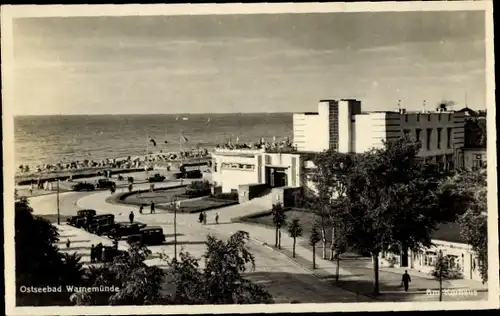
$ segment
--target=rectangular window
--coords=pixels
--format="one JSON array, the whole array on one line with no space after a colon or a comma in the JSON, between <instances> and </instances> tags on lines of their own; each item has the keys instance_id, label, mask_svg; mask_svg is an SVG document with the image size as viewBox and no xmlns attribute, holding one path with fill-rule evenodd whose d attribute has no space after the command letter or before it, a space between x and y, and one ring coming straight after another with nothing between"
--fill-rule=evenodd
<instances>
[{"instance_id":1,"label":"rectangular window","mask_svg":"<svg viewBox=\"0 0 500 316\"><path fill-rule=\"evenodd\" d=\"M431 114L429 113L427 117L428 117L428 120L430 123L431 119Z\"/></svg>"},{"instance_id":2,"label":"rectangular window","mask_svg":"<svg viewBox=\"0 0 500 316\"><path fill-rule=\"evenodd\" d=\"M421 121L420 120L420 115L418 112L416 118L417 122Z\"/></svg>"},{"instance_id":3,"label":"rectangular window","mask_svg":"<svg viewBox=\"0 0 500 316\"><path fill-rule=\"evenodd\" d=\"M405 129L403 130L404 134L405 135L409 135L411 131L409 129Z\"/></svg>"},{"instance_id":4,"label":"rectangular window","mask_svg":"<svg viewBox=\"0 0 500 316\"><path fill-rule=\"evenodd\" d=\"M421 136L421 134L422 130L420 129L416 129L416 141L419 142L420 142Z\"/></svg>"},{"instance_id":5,"label":"rectangular window","mask_svg":"<svg viewBox=\"0 0 500 316\"><path fill-rule=\"evenodd\" d=\"M439 113L438 116L438 121L441 121L441 113Z\"/></svg>"},{"instance_id":6,"label":"rectangular window","mask_svg":"<svg viewBox=\"0 0 500 316\"><path fill-rule=\"evenodd\" d=\"M448 113L448 121L451 121L452 117L452 116L451 112L449 115Z\"/></svg>"},{"instance_id":7,"label":"rectangular window","mask_svg":"<svg viewBox=\"0 0 500 316\"><path fill-rule=\"evenodd\" d=\"M452 132L452 128L448 127L447 130L447 148L451 148L451 140Z\"/></svg>"},{"instance_id":8,"label":"rectangular window","mask_svg":"<svg viewBox=\"0 0 500 316\"><path fill-rule=\"evenodd\" d=\"M432 129L430 128L427 129L427 133L426 146L427 150L431 150L431 145Z\"/></svg>"},{"instance_id":9,"label":"rectangular window","mask_svg":"<svg viewBox=\"0 0 500 316\"><path fill-rule=\"evenodd\" d=\"M408 122L408 114L405 114L405 122Z\"/></svg>"},{"instance_id":10,"label":"rectangular window","mask_svg":"<svg viewBox=\"0 0 500 316\"><path fill-rule=\"evenodd\" d=\"M440 149L441 149L441 138L442 128L437 128L437 148Z\"/></svg>"}]
</instances>

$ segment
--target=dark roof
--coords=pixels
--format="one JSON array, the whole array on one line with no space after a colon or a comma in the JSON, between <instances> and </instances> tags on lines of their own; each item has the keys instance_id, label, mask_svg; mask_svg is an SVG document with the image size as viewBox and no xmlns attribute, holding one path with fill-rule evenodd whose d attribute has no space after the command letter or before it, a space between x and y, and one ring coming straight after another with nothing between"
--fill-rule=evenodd
<instances>
[{"instance_id":1,"label":"dark roof","mask_svg":"<svg viewBox=\"0 0 500 316\"><path fill-rule=\"evenodd\" d=\"M432 239L443 241L459 243L466 243L464 239L461 235L461 228L459 224L457 223L444 223L439 225L437 230L436 230L431 234Z\"/></svg>"},{"instance_id":2,"label":"dark roof","mask_svg":"<svg viewBox=\"0 0 500 316\"><path fill-rule=\"evenodd\" d=\"M316 112L304 112L301 114L308 115L317 115L320 113Z\"/></svg>"},{"instance_id":3,"label":"dark roof","mask_svg":"<svg viewBox=\"0 0 500 316\"><path fill-rule=\"evenodd\" d=\"M162 229L162 227L158 226L148 226L141 229L142 230L149 230L158 229Z\"/></svg>"},{"instance_id":4,"label":"dark roof","mask_svg":"<svg viewBox=\"0 0 500 316\"><path fill-rule=\"evenodd\" d=\"M466 112L470 115L473 116L477 116L478 114L477 112L467 107L464 108L457 111L458 112Z\"/></svg>"}]
</instances>

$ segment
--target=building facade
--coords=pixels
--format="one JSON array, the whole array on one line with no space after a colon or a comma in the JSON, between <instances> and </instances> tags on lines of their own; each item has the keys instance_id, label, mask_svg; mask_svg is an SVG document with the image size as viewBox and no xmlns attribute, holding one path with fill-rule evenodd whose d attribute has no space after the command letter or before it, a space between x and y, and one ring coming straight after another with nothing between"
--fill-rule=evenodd
<instances>
[{"instance_id":1,"label":"building facade","mask_svg":"<svg viewBox=\"0 0 500 316\"><path fill-rule=\"evenodd\" d=\"M265 148L253 149L235 149L217 148L212 155L214 169L213 180L226 192L237 189L240 184L267 184L272 187L283 186L297 187L305 184L301 177L303 168L313 168L306 157L312 153L317 153L330 149L345 153L362 153L374 148L381 148L385 141L395 140L407 133L423 145L418 155L439 164L444 168L462 167L464 163L464 113L451 111L441 108L434 111L416 112L406 112L403 108L397 111L363 112L360 101L351 99L341 100L320 100L317 112L297 113L293 115L293 150L280 153Z\"/></svg>"},{"instance_id":2,"label":"building facade","mask_svg":"<svg viewBox=\"0 0 500 316\"><path fill-rule=\"evenodd\" d=\"M223 192L230 192L238 189L239 185L248 184L267 184L271 187L298 187L302 185L301 173L302 157L299 153L289 153L271 152L264 149L215 149L213 156L213 161L212 180L216 186L221 186Z\"/></svg>"}]
</instances>

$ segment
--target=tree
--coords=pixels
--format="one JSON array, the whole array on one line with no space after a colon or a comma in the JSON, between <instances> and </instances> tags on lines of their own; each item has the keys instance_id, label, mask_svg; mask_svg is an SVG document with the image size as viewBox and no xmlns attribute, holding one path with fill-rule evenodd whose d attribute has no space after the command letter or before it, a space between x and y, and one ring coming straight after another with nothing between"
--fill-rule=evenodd
<instances>
[{"instance_id":1,"label":"tree","mask_svg":"<svg viewBox=\"0 0 500 316\"><path fill-rule=\"evenodd\" d=\"M335 246L336 244L335 239L337 235L336 230L342 220L341 213L346 212L347 206L345 197L347 188L346 181L350 169L355 160L353 155L340 153L335 150L328 150L313 157L313 163L315 167L308 175L307 178L312 184L312 188L308 192L306 203L310 207L315 211L319 218L319 223L322 228L323 250L323 259L326 259L326 227L331 227L331 240L330 245L331 249L330 256L330 260L334 260L336 251Z\"/></svg>"},{"instance_id":2,"label":"tree","mask_svg":"<svg viewBox=\"0 0 500 316\"><path fill-rule=\"evenodd\" d=\"M439 172L435 165L426 163L417 156L421 145L404 136L395 141L385 143L383 148L373 149L366 153L357 155L345 169L345 203L350 212L340 212L341 220L346 226L345 236L352 247L362 252L368 252L372 255L374 276L373 293L379 295L379 252L397 249L401 252L403 260L408 257L407 250L431 246L431 235L439 223L449 221L456 217L455 210L440 202L440 184L445 174ZM458 196L449 196L449 200Z\"/></svg>"},{"instance_id":3,"label":"tree","mask_svg":"<svg viewBox=\"0 0 500 316\"><path fill-rule=\"evenodd\" d=\"M321 239L320 233L319 233L317 225L315 223L312 228L309 237L309 243L312 247L313 253L313 269L316 269L316 260L315 262L316 256L316 245Z\"/></svg>"},{"instance_id":4,"label":"tree","mask_svg":"<svg viewBox=\"0 0 500 316\"><path fill-rule=\"evenodd\" d=\"M281 203L277 202L279 203L274 204L272 208L272 216L273 222L275 226L275 230L276 236L275 241L275 246L279 249L281 249L281 229L286 223L286 215L283 208Z\"/></svg>"},{"instance_id":5,"label":"tree","mask_svg":"<svg viewBox=\"0 0 500 316\"><path fill-rule=\"evenodd\" d=\"M204 270L199 268L199 259L194 258L186 252L180 252L179 261L173 260L169 262L169 266L166 272L166 276L174 286L173 292L170 296L170 302L174 304L248 304L273 303L271 295L260 286L252 283L243 277L249 264L253 270L255 266L254 257L246 248L246 243L249 237L247 232L239 231L231 236L228 241L223 241L209 235L207 239L207 249L203 257L205 264Z\"/></svg>"},{"instance_id":6,"label":"tree","mask_svg":"<svg viewBox=\"0 0 500 316\"><path fill-rule=\"evenodd\" d=\"M42 286L63 287L67 285L77 285L82 284L83 271L79 256L60 253L56 244L59 240L59 234L57 228L48 221L32 214L33 210L25 197L21 197L15 204L15 245L16 267L16 305L25 306L58 305L69 305L69 294L65 291L58 293L40 293L34 294L24 293L20 291L21 286Z\"/></svg>"},{"instance_id":7,"label":"tree","mask_svg":"<svg viewBox=\"0 0 500 316\"><path fill-rule=\"evenodd\" d=\"M87 272L87 281L85 285L91 287L107 286L108 287L117 287L119 291L113 292L95 292L89 293L79 292L74 294L71 299L75 304L82 305L146 305L161 304L165 303L165 298L161 292L161 286L164 280L164 273L158 266L148 266L144 261L151 255L151 251L144 246L138 243L134 243L130 246L128 251L116 256L112 262L106 263L99 267L92 267Z\"/></svg>"},{"instance_id":8,"label":"tree","mask_svg":"<svg viewBox=\"0 0 500 316\"><path fill-rule=\"evenodd\" d=\"M439 252L436 262L435 262L433 270L432 269L431 274L439 283L439 301L442 301L442 296L443 288L442 284L444 280L449 279L451 276L451 271L447 257L443 256L442 252Z\"/></svg>"},{"instance_id":9,"label":"tree","mask_svg":"<svg viewBox=\"0 0 500 316\"><path fill-rule=\"evenodd\" d=\"M296 239L297 237L301 237L303 233L303 230L301 226L300 221L299 219L295 218L289 224L288 228L289 236L293 238L293 258L295 258L296 243Z\"/></svg>"},{"instance_id":10,"label":"tree","mask_svg":"<svg viewBox=\"0 0 500 316\"><path fill-rule=\"evenodd\" d=\"M487 222L487 174L485 170L479 172L468 170L462 170L446 180L444 187L461 197L461 199L454 199L455 203L450 206L459 210L457 216L457 221L460 225L461 229L461 234L467 244L471 246L479 261L479 267L482 280L484 284L488 279L488 249L487 245L488 241Z\"/></svg>"}]
</instances>

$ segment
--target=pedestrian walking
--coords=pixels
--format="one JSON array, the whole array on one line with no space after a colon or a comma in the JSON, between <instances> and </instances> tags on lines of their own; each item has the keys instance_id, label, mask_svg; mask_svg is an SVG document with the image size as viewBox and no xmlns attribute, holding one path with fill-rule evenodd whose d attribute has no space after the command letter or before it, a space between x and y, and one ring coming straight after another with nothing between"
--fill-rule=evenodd
<instances>
[{"instance_id":1,"label":"pedestrian walking","mask_svg":"<svg viewBox=\"0 0 500 316\"><path fill-rule=\"evenodd\" d=\"M203 212L200 212L199 217L199 223L202 223L204 219Z\"/></svg>"},{"instance_id":2,"label":"pedestrian walking","mask_svg":"<svg viewBox=\"0 0 500 316\"><path fill-rule=\"evenodd\" d=\"M151 207L150 205L151 210L151 214L155 214L155 206L154 202L151 202Z\"/></svg>"},{"instance_id":3,"label":"pedestrian walking","mask_svg":"<svg viewBox=\"0 0 500 316\"><path fill-rule=\"evenodd\" d=\"M91 246L90 254L91 262L92 263L96 262L95 261L95 248L93 243Z\"/></svg>"},{"instance_id":4,"label":"pedestrian walking","mask_svg":"<svg viewBox=\"0 0 500 316\"><path fill-rule=\"evenodd\" d=\"M71 243L68 237L66 244L66 247L69 248L70 248Z\"/></svg>"},{"instance_id":5,"label":"pedestrian walking","mask_svg":"<svg viewBox=\"0 0 500 316\"><path fill-rule=\"evenodd\" d=\"M402 283L404 286L405 291L407 292L409 287L409 283L411 283L411 278L406 269L405 272L402 277Z\"/></svg>"},{"instance_id":6,"label":"pedestrian walking","mask_svg":"<svg viewBox=\"0 0 500 316\"><path fill-rule=\"evenodd\" d=\"M143 214L143 207L144 207L142 203L139 208L139 213L142 214Z\"/></svg>"},{"instance_id":7,"label":"pedestrian walking","mask_svg":"<svg viewBox=\"0 0 500 316\"><path fill-rule=\"evenodd\" d=\"M215 220L216 224L219 224L219 215L220 214L216 213Z\"/></svg>"},{"instance_id":8,"label":"pedestrian walking","mask_svg":"<svg viewBox=\"0 0 500 316\"><path fill-rule=\"evenodd\" d=\"M131 223L133 223L134 219L134 214L132 210L129 215L130 224Z\"/></svg>"},{"instance_id":9,"label":"pedestrian walking","mask_svg":"<svg viewBox=\"0 0 500 316\"><path fill-rule=\"evenodd\" d=\"M205 212L203 212L203 224L206 225L207 223L207 216Z\"/></svg>"}]
</instances>

